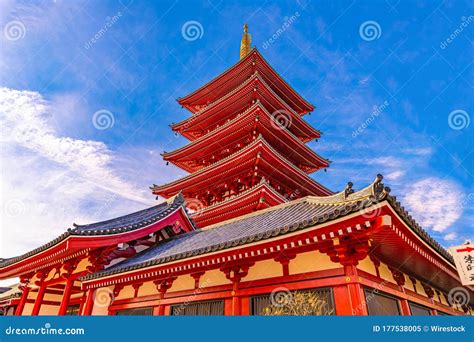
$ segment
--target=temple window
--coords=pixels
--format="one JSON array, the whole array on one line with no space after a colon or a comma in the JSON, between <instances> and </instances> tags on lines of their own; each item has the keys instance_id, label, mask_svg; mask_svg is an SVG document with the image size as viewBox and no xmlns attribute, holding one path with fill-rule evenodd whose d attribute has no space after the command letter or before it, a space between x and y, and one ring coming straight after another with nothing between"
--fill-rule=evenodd
<instances>
[{"instance_id":1,"label":"temple window","mask_svg":"<svg viewBox=\"0 0 474 342\"><path fill-rule=\"evenodd\" d=\"M213 300L209 301L189 302L171 306L171 315L176 316L211 316L224 315L224 300Z\"/></svg>"},{"instance_id":2,"label":"temple window","mask_svg":"<svg viewBox=\"0 0 474 342\"><path fill-rule=\"evenodd\" d=\"M423 306L410 302L409 301L410 311L411 309L411 314L417 316L431 315L431 312L429 308Z\"/></svg>"},{"instance_id":3,"label":"temple window","mask_svg":"<svg viewBox=\"0 0 474 342\"><path fill-rule=\"evenodd\" d=\"M387 294L378 292L372 289L365 289L365 293L367 306L369 315L400 315L400 307L398 299Z\"/></svg>"},{"instance_id":4,"label":"temple window","mask_svg":"<svg viewBox=\"0 0 474 342\"><path fill-rule=\"evenodd\" d=\"M153 313L153 307L141 307L143 308L125 309L121 310L117 310L115 313L115 315L122 315L137 316L141 316L152 315Z\"/></svg>"}]
</instances>

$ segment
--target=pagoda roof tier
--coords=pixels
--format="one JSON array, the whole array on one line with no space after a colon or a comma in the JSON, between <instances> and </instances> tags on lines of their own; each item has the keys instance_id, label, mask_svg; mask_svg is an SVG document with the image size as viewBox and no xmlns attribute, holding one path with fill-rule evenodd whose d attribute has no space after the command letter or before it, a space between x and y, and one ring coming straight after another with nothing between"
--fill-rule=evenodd
<instances>
[{"instance_id":1,"label":"pagoda roof tier","mask_svg":"<svg viewBox=\"0 0 474 342\"><path fill-rule=\"evenodd\" d=\"M321 197L309 196L214 224L176 237L154 246L105 270L80 278L85 289L97 288L105 285L126 283L124 272L128 277L139 276L141 280L150 277L167 277L170 273L174 276L212 269L218 269L231 261L253 262L267 258L272 258L299 248L303 250L323 248L335 240L369 238L371 249L369 254L382 261L390 260L392 265L409 276L413 276L447 293L453 288L461 286L452 256L417 223L382 183L382 176L378 175L375 181L364 189L354 192L350 182L345 190L334 195ZM473 287L467 286L467 290L473 293ZM474 304L474 295L470 301Z\"/></svg>"},{"instance_id":2,"label":"pagoda roof tier","mask_svg":"<svg viewBox=\"0 0 474 342\"><path fill-rule=\"evenodd\" d=\"M263 179L259 184L230 198L199 210L191 215L197 226L201 228L225 220L277 205L288 201L268 184Z\"/></svg>"},{"instance_id":3,"label":"pagoda roof tier","mask_svg":"<svg viewBox=\"0 0 474 342\"><path fill-rule=\"evenodd\" d=\"M319 169L329 167L329 162L310 149L272 116L258 100L252 107L242 114L227 122L215 130L172 152L162 154L164 159L189 172L194 172L206 166L223 158L252 141L253 132L258 132L276 149L294 164L307 173L311 173Z\"/></svg>"},{"instance_id":4,"label":"pagoda roof tier","mask_svg":"<svg viewBox=\"0 0 474 342\"><path fill-rule=\"evenodd\" d=\"M320 137L320 133L305 121L280 97L275 93L259 73L254 73L236 88L195 114L180 122L171 125L172 129L181 134L190 140L193 140L216 129L227 121L232 119L246 110L258 100L278 119L288 125L288 129L296 136L306 142Z\"/></svg>"},{"instance_id":5,"label":"pagoda roof tier","mask_svg":"<svg viewBox=\"0 0 474 342\"><path fill-rule=\"evenodd\" d=\"M184 199L181 194L171 199L152 207L130 214L109 220L91 224L83 225L73 224L74 228L70 228L63 234L48 243L20 256L0 260L0 279L9 278L53 265L59 261L81 256L86 254L88 250L108 246L112 246L144 237L173 225L179 226L182 231L189 231L195 229L194 223L187 215L184 205Z\"/></svg>"},{"instance_id":6,"label":"pagoda roof tier","mask_svg":"<svg viewBox=\"0 0 474 342\"><path fill-rule=\"evenodd\" d=\"M314 106L309 103L292 88L271 66L263 57L257 49L253 48L246 56L230 68L200 88L186 96L178 99L178 103L185 107L193 113L196 113L204 107L220 98L240 84L256 71L261 73L266 82L271 85L272 89L291 106L294 111L301 115L303 115L314 110Z\"/></svg>"},{"instance_id":7,"label":"pagoda roof tier","mask_svg":"<svg viewBox=\"0 0 474 342\"><path fill-rule=\"evenodd\" d=\"M221 160L198 171L175 181L161 186L155 185L151 188L154 194L167 198L176 194L181 191L185 194L192 193L197 193L211 189L216 189L227 181L232 182L246 172L255 175L255 180L263 177L276 183L285 185L288 189L292 189L292 192L298 191L303 195L330 195L332 192L318 183L280 154L261 136L261 135L250 144L231 155Z\"/></svg>"}]
</instances>

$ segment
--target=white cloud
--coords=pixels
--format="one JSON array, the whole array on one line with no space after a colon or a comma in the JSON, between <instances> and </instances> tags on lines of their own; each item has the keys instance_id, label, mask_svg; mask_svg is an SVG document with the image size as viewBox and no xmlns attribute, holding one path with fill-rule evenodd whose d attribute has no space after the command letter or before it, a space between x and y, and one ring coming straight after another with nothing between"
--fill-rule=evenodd
<instances>
[{"instance_id":1,"label":"white cloud","mask_svg":"<svg viewBox=\"0 0 474 342\"><path fill-rule=\"evenodd\" d=\"M79 173L83 177L110 192L116 192L131 200L149 204L149 200L139 194L134 187L122 181L108 166L112 160L112 154L104 143L96 141L73 139L69 137L60 137L48 121L48 104L39 93L27 91L19 91L6 88L0 88L0 103L3 114L1 124L3 133L1 138L4 143L17 144L35 152L35 156L40 156L65 166L72 171Z\"/></svg>"},{"instance_id":2,"label":"white cloud","mask_svg":"<svg viewBox=\"0 0 474 342\"><path fill-rule=\"evenodd\" d=\"M403 160L400 159L392 156L384 156L382 157L372 158L368 160L369 163L379 165L383 167L390 168L395 168L399 167L403 164Z\"/></svg>"},{"instance_id":3,"label":"white cloud","mask_svg":"<svg viewBox=\"0 0 474 342\"><path fill-rule=\"evenodd\" d=\"M1 132L0 141L2 145L0 156L2 161L0 190L2 206L0 257L9 257L23 253L51 240L63 232L74 222L85 223L111 218L138 210L155 203L147 188L135 186L128 176L126 181L113 166L118 158L104 143L92 140L82 140L60 135L54 127L51 105L39 93L30 91L19 91L0 87L0 106L1 110L0 127Z\"/></svg>"},{"instance_id":4,"label":"white cloud","mask_svg":"<svg viewBox=\"0 0 474 342\"><path fill-rule=\"evenodd\" d=\"M413 155L418 156L428 156L432 155L433 151L434 150L430 147L425 147L427 148L406 148L402 150L404 153Z\"/></svg>"},{"instance_id":5,"label":"white cloud","mask_svg":"<svg viewBox=\"0 0 474 342\"><path fill-rule=\"evenodd\" d=\"M462 200L463 196L457 184L451 181L430 177L415 183L404 198L403 203L408 207L410 212L414 217L424 228L428 228L438 232L442 232L446 230L460 218L463 211Z\"/></svg>"},{"instance_id":6,"label":"white cloud","mask_svg":"<svg viewBox=\"0 0 474 342\"><path fill-rule=\"evenodd\" d=\"M457 236L457 233L453 232L447 234L442 238L447 241L452 241L456 240Z\"/></svg>"},{"instance_id":7,"label":"white cloud","mask_svg":"<svg viewBox=\"0 0 474 342\"><path fill-rule=\"evenodd\" d=\"M390 181L394 181L399 179L400 178L405 175L405 172L401 170L395 170L397 171L389 172L391 173L385 175L386 180Z\"/></svg>"}]
</instances>

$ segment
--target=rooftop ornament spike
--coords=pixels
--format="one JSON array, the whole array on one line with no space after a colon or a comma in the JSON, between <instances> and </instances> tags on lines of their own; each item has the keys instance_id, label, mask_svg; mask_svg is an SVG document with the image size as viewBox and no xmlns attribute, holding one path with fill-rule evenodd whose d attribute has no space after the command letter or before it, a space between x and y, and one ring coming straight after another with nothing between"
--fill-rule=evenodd
<instances>
[{"instance_id":1,"label":"rooftop ornament spike","mask_svg":"<svg viewBox=\"0 0 474 342\"><path fill-rule=\"evenodd\" d=\"M251 50L251 46L252 40L251 36L248 32L248 25L246 24L244 24L244 32L242 36L240 48L240 59L243 59Z\"/></svg>"}]
</instances>

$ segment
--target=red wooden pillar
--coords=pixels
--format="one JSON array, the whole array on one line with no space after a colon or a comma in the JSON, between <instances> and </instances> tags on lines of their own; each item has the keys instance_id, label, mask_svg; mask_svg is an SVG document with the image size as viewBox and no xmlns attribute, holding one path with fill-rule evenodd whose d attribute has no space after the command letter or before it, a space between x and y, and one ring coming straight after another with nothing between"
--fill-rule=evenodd
<instances>
[{"instance_id":1,"label":"red wooden pillar","mask_svg":"<svg viewBox=\"0 0 474 342\"><path fill-rule=\"evenodd\" d=\"M86 316L92 315L91 314L93 309L95 290L93 289L89 289L88 291L87 289L86 299L83 310L81 315Z\"/></svg>"},{"instance_id":2,"label":"red wooden pillar","mask_svg":"<svg viewBox=\"0 0 474 342\"><path fill-rule=\"evenodd\" d=\"M162 304L161 303L161 302L165 295L168 289L170 289L176 277L170 277L172 278L168 278L155 281L154 282L159 293L159 305L155 307L153 311L153 315L165 315L165 310L166 306Z\"/></svg>"},{"instance_id":3,"label":"red wooden pillar","mask_svg":"<svg viewBox=\"0 0 474 342\"><path fill-rule=\"evenodd\" d=\"M246 297L240 297L241 303L241 315L246 316L250 315L250 299L247 295Z\"/></svg>"},{"instance_id":4,"label":"red wooden pillar","mask_svg":"<svg viewBox=\"0 0 474 342\"><path fill-rule=\"evenodd\" d=\"M232 297L232 315L235 316L240 315L241 313L241 300L239 296L237 294L239 282L234 282L233 286Z\"/></svg>"},{"instance_id":5,"label":"red wooden pillar","mask_svg":"<svg viewBox=\"0 0 474 342\"><path fill-rule=\"evenodd\" d=\"M34 305L31 315L33 316L38 315L41 307L45 292L47 286L45 282L43 281L40 286Z\"/></svg>"},{"instance_id":6,"label":"red wooden pillar","mask_svg":"<svg viewBox=\"0 0 474 342\"><path fill-rule=\"evenodd\" d=\"M408 300L404 299L400 299L401 314L403 315L410 316L411 314L410 306L409 305Z\"/></svg>"},{"instance_id":7,"label":"red wooden pillar","mask_svg":"<svg viewBox=\"0 0 474 342\"><path fill-rule=\"evenodd\" d=\"M289 255L283 254L281 254L281 255L275 258L275 261L280 263L282 266L282 275L285 276L289 276L289 266L290 260L294 259L296 255L294 254Z\"/></svg>"},{"instance_id":8,"label":"red wooden pillar","mask_svg":"<svg viewBox=\"0 0 474 342\"><path fill-rule=\"evenodd\" d=\"M351 282L347 286L349 293L352 312L352 315L368 315L367 307L364 292L362 286L358 283L358 279L357 270L355 265L348 266L344 266L345 273L346 277L346 281Z\"/></svg>"},{"instance_id":9,"label":"red wooden pillar","mask_svg":"<svg viewBox=\"0 0 474 342\"><path fill-rule=\"evenodd\" d=\"M153 309L153 313L154 317L156 315L163 315L164 313L164 305L161 305L159 302L159 305L155 306Z\"/></svg>"},{"instance_id":10,"label":"red wooden pillar","mask_svg":"<svg viewBox=\"0 0 474 342\"><path fill-rule=\"evenodd\" d=\"M156 310L154 310L154 315L157 314L155 315L163 316L165 313L165 305L161 304L161 300L160 303L156 308Z\"/></svg>"},{"instance_id":11,"label":"red wooden pillar","mask_svg":"<svg viewBox=\"0 0 474 342\"><path fill-rule=\"evenodd\" d=\"M79 262L79 259L72 259L67 261L62 265L64 269L65 273L63 274L63 278L66 279L66 283L62 299L60 306L58 315L65 315L69 304L71 293L72 288L75 280L78 276L73 276L73 272L74 272Z\"/></svg>"},{"instance_id":12,"label":"red wooden pillar","mask_svg":"<svg viewBox=\"0 0 474 342\"><path fill-rule=\"evenodd\" d=\"M224 302L224 315L227 316L231 316L232 314L232 299L230 298L226 298Z\"/></svg>"},{"instance_id":13,"label":"red wooden pillar","mask_svg":"<svg viewBox=\"0 0 474 342\"><path fill-rule=\"evenodd\" d=\"M19 316L21 316L23 312L24 307L26 303L30 289L27 284L22 288L23 292L21 298L16 308L14 315Z\"/></svg>"},{"instance_id":14,"label":"red wooden pillar","mask_svg":"<svg viewBox=\"0 0 474 342\"><path fill-rule=\"evenodd\" d=\"M70 276L67 280L59 310L58 315L60 316L65 315L69 304L72 287L74 283L74 279Z\"/></svg>"},{"instance_id":15,"label":"red wooden pillar","mask_svg":"<svg viewBox=\"0 0 474 342\"><path fill-rule=\"evenodd\" d=\"M335 314L339 316L340 315L353 315L353 313L350 294L347 285L339 285L333 287L333 291L335 306Z\"/></svg>"},{"instance_id":16,"label":"red wooden pillar","mask_svg":"<svg viewBox=\"0 0 474 342\"><path fill-rule=\"evenodd\" d=\"M362 260L368 256L370 248L368 238L361 234L360 236L343 239L328 240L320 247L320 251L327 254L330 258L332 262L340 263L344 268L346 286L347 292L341 287L337 288L335 293L336 305L336 310L337 314L363 315L368 315L367 305L362 285L360 283L356 266L360 260ZM377 219L376 226L382 226L387 222ZM344 307L344 300L347 307Z\"/></svg>"},{"instance_id":17,"label":"red wooden pillar","mask_svg":"<svg viewBox=\"0 0 474 342\"><path fill-rule=\"evenodd\" d=\"M83 310L84 308L86 297L86 292L84 291L80 301L80 305L78 313L78 315L82 315Z\"/></svg>"},{"instance_id":18,"label":"red wooden pillar","mask_svg":"<svg viewBox=\"0 0 474 342\"><path fill-rule=\"evenodd\" d=\"M220 270L225 273L227 279L229 279L233 284L232 296L231 298L232 304L231 315L236 316L242 314L241 302L241 298L238 294L240 281L248 274L249 268L254 264L245 264L247 265L242 265L226 267Z\"/></svg>"},{"instance_id":19,"label":"red wooden pillar","mask_svg":"<svg viewBox=\"0 0 474 342\"><path fill-rule=\"evenodd\" d=\"M20 284L19 288L22 292L22 295L18 304L15 310L14 315L18 315L18 316L22 315L24 307L27 301L30 290L29 283L30 283L30 279L34 276L34 272L30 274L20 276L20 280L21 286Z\"/></svg>"}]
</instances>

